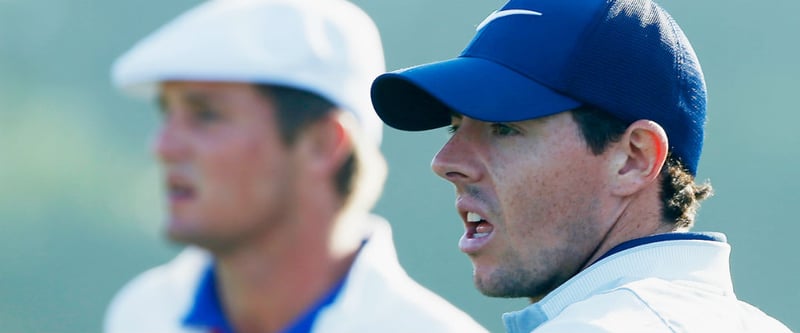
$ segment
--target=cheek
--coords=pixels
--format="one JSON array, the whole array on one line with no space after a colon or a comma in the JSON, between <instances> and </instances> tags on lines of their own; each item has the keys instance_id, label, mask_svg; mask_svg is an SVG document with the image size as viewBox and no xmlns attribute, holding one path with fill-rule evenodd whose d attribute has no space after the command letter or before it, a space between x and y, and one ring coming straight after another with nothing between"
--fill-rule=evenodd
<instances>
[{"instance_id":1,"label":"cheek","mask_svg":"<svg viewBox=\"0 0 800 333\"><path fill-rule=\"evenodd\" d=\"M520 169L510 170L506 169L505 176L500 187L505 189L498 192L498 198L511 242L513 247L522 248L527 248L534 244L542 245L550 239L549 235L562 204L555 196L549 177L539 177L531 168L530 173Z\"/></svg>"},{"instance_id":2,"label":"cheek","mask_svg":"<svg viewBox=\"0 0 800 333\"><path fill-rule=\"evenodd\" d=\"M247 201L248 197L258 192L257 188L268 182L268 176L275 173L277 163L281 158L274 146L269 145L269 141L264 138L256 137L249 137L242 135L234 135L207 145L200 155L202 156L200 163L203 190L208 195L220 199L217 201L235 201L232 203Z\"/></svg>"},{"instance_id":3,"label":"cheek","mask_svg":"<svg viewBox=\"0 0 800 333\"><path fill-rule=\"evenodd\" d=\"M497 198L507 225L509 235L517 245L525 247L534 242L542 246L556 247L567 239L573 238L572 233L586 221L592 220L597 208L597 196L602 188L596 162L591 155L561 150L547 158L508 159L497 168L494 175ZM528 152L523 156L535 156Z\"/></svg>"}]
</instances>

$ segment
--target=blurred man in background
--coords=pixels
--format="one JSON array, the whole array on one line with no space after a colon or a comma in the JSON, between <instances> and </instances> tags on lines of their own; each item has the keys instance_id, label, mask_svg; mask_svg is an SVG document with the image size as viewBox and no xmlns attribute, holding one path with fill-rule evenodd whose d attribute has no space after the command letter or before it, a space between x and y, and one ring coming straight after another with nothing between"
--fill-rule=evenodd
<instances>
[{"instance_id":1,"label":"blurred man in background","mask_svg":"<svg viewBox=\"0 0 800 333\"><path fill-rule=\"evenodd\" d=\"M730 247L721 233L689 233L701 201L711 194L711 184L695 184L706 120L706 89L701 67L688 40L671 16L650 0L512 0L478 25L475 38L458 58L383 74L373 83L372 96L376 111L388 125L405 130L424 130L451 125L452 136L433 160L433 171L456 186L456 207L466 229L459 246L473 261L475 286L484 294L499 297L529 297L534 304L503 317L508 332L789 332L788 328L751 305L738 300L733 289L728 262Z\"/></svg>"},{"instance_id":2,"label":"blurred man in background","mask_svg":"<svg viewBox=\"0 0 800 333\"><path fill-rule=\"evenodd\" d=\"M368 95L371 81L385 69L379 34L371 19L353 4L340 0L218 0L204 3L180 16L138 43L115 63L112 76L116 85L128 93L157 98L164 117L153 147L162 167L169 209L166 231L171 240L191 245L174 260L140 275L121 290L110 305L105 322L105 332L260 332L484 332L483 328L464 313L409 278L397 261L388 222L368 213L381 192L387 170L379 149L382 125L371 108Z\"/></svg>"}]
</instances>

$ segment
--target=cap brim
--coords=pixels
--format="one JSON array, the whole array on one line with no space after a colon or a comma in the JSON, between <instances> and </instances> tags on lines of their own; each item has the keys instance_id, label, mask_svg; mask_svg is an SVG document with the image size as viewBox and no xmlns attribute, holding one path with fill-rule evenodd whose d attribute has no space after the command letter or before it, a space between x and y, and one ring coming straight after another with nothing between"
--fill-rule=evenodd
<instances>
[{"instance_id":1,"label":"cap brim","mask_svg":"<svg viewBox=\"0 0 800 333\"><path fill-rule=\"evenodd\" d=\"M449 125L451 112L455 112L471 118L489 122L507 122L538 118L576 108L582 103L558 93L508 68L482 58L459 57L453 59L413 67L381 75L374 81L371 90L371 98L376 112L387 125L400 130L418 131L431 129Z\"/></svg>"}]
</instances>

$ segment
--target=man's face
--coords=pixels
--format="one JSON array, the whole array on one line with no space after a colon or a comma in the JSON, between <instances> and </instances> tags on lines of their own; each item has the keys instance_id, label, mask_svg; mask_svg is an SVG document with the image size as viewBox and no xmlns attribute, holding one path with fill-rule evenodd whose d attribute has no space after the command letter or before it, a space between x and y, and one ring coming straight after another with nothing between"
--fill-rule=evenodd
<instances>
[{"instance_id":1,"label":"man's face","mask_svg":"<svg viewBox=\"0 0 800 333\"><path fill-rule=\"evenodd\" d=\"M276 122L276 111L271 101L258 92L254 86L241 83L195 82L165 82L161 89L161 104L163 112L163 122L154 143L154 150L163 167L169 210L168 234L171 239L215 249L224 249L241 243L249 238L258 237L272 230L288 208L293 192L293 182L296 178L291 151L281 140Z\"/></svg>"},{"instance_id":2,"label":"man's face","mask_svg":"<svg viewBox=\"0 0 800 333\"><path fill-rule=\"evenodd\" d=\"M585 143L578 127L569 112L563 112L549 117L512 123L490 123L456 115L452 120L453 135L434 158L432 165L435 173L456 185L456 208L465 224L465 234L460 238L459 247L473 261L475 286L486 295L504 297L530 297L537 300L578 272L597 249L607 231L598 222L609 213L604 211L603 192L607 172L605 155L593 155Z\"/></svg>"}]
</instances>

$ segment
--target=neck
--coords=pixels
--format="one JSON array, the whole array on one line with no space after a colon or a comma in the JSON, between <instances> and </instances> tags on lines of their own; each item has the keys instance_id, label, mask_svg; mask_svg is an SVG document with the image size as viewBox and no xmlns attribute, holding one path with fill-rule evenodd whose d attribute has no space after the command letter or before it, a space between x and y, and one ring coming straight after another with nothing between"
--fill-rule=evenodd
<instances>
[{"instance_id":1,"label":"neck","mask_svg":"<svg viewBox=\"0 0 800 333\"><path fill-rule=\"evenodd\" d=\"M216 255L217 264L216 269L220 298L231 325L238 332L278 332L294 321L327 293L347 274L360 245L360 239L344 245L335 238L337 207L320 205L307 205L317 209L297 209L293 219L279 223L262 240L236 250Z\"/></svg>"},{"instance_id":2,"label":"neck","mask_svg":"<svg viewBox=\"0 0 800 333\"><path fill-rule=\"evenodd\" d=\"M655 183L635 195L621 199L611 225L593 253L585 263L581 269L582 270L589 266L614 247L626 241L656 234L676 231L675 226L664 222L662 217L660 201L660 193Z\"/></svg>"}]
</instances>

